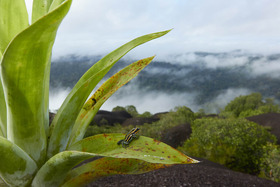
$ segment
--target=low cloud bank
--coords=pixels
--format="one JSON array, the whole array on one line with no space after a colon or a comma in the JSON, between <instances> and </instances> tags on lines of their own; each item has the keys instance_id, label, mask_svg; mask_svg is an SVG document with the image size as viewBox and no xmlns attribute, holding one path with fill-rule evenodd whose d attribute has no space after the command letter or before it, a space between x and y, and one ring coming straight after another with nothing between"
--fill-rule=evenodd
<instances>
[{"instance_id":1,"label":"low cloud bank","mask_svg":"<svg viewBox=\"0 0 280 187\"><path fill-rule=\"evenodd\" d=\"M121 106L134 105L137 109L139 113L143 113L146 111L153 113L164 112L169 111L173 109L178 106L187 106L196 113L199 109L204 109L208 113L218 113L232 100L236 97L243 95L247 95L251 93L251 91L245 88L232 88L222 91L217 97L210 101L202 104L199 104L195 102L198 93L181 93L177 92L173 93L150 91L138 89L137 85L130 84L125 86L118 91L104 103L101 109L110 111L117 106ZM69 87L65 89L57 88L59 89L53 89L50 93L50 110L55 111L59 109L59 108L70 91Z\"/></svg>"},{"instance_id":2,"label":"low cloud bank","mask_svg":"<svg viewBox=\"0 0 280 187\"><path fill-rule=\"evenodd\" d=\"M208 113L218 113L228 103L233 99L241 95L247 95L256 91L260 92L266 97L272 97L277 96L277 91L280 80L280 54L274 54L266 55L249 53L245 51L237 50L232 52L218 53L197 52L172 55L153 63L149 66L127 85L123 87L106 102L101 109L110 110L117 106L121 106L134 105L140 113L147 111L154 113L168 111L177 106L186 106L195 111L203 109ZM70 91L69 87L64 90L63 86L58 88L51 88L50 95L50 110L57 110ZM83 62L92 62L93 57L88 56L79 58L71 56L67 58L58 59L64 68L66 66L62 63L74 63L79 62L79 66L74 66L67 72L77 72L77 68L83 66ZM126 65L128 61L132 61L132 59L125 59L120 63L120 67ZM94 57L95 61L101 56ZM58 81L60 86L64 83ZM61 71L57 74L61 75Z\"/></svg>"}]
</instances>

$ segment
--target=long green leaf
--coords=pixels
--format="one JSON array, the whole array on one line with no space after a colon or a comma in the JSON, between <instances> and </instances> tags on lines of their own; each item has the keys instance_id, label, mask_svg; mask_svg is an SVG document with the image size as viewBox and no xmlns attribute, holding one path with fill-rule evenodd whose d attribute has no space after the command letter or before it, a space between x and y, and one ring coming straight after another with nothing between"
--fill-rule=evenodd
<instances>
[{"instance_id":1,"label":"long green leaf","mask_svg":"<svg viewBox=\"0 0 280 187\"><path fill-rule=\"evenodd\" d=\"M32 17L32 23L36 22L37 20L45 15L49 12L53 10L59 6L61 6L59 5L65 1L66 0L33 0Z\"/></svg>"},{"instance_id":2,"label":"long green leaf","mask_svg":"<svg viewBox=\"0 0 280 187\"><path fill-rule=\"evenodd\" d=\"M138 159L152 163L171 164L180 164L197 163L197 161L187 156L175 149L168 145L153 139L147 137L141 136L136 140L132 141L127 148L123 148L122 146L117 144L118 140L124 139L125 134L116 133L111 134L101 134L86 138L72 145L68 150L88 152L98 154L101 156L105 156L119 158L133 158Z\"/></svg>"},{"instance_id":3,"label":"long green leaf","mask_svg":"<svg viewBox=\"0 0 280 187\"><path fill-rule=\"evenodd\" d=\"M28 15L26 7L25 2L24 0L0 0L0 60L6 48L10 42L15 36L29 25L28 22Z\"/></svg>"},{"instance_id":4,"label":"long green leaf","mask_svg":"<svg viewBox=\"0 0 280 187\"><path fill-rule=\"evenodd\" d=\"M32 15L32 23L33 23L43 16L47 14L49 10L49 8L51 4L54 1L52 0L33 0Z\"/></svg>"},{"instance_id":5,"label":"long green leaf","mask_svg":"<svg viewBox=\"0 0 280 187\"><path fill-rule=\"evenodd\" d=\"M7 118L6 103L4 95L4 93L1 79L1 75L0 77L0 136L5 137L7 137Z\"/></svg>"},{"instance_id":6,"label":"long green leaf","mask_svg":"<svg viewBox=\"0 0 280 187\"><path fill-rule=\"evenodd\" d=\"M25 151L40 165L44 162L47 145L47 139L46 134L48 130L48 113L47 109L48 99L47 90L49 86L49 75L51 51L55 38L58 27L70 8L72 0L67 0L59 7L54 11L43 17L15 37L8 47L3 56L1 63L1 72L6 102L7 100L7 128L7 135L8 139L16 144Z\"/></svg>"},{"instance_id":7,"label":"long green leaf","mask_svg":"<svg viewBox=\"0 0 280 187\"><path fill-rule=\"evenodd\" d=\"M23 0L0 0L0 62L6 48L12 39L21 31L25 28L28 27L28 16L26 8L25 1ZM0 76L0 131L2 132L2 136L6 137L7 135L7 127L6 129L7 123L7 119L6 104L4 96L2 82Z\"/></svg>"},{"instance_id":8,"label":"long green leaf","mask_svg":"<svg viewBox=\"0 0 280 187\"><path fill-rule=\"evenodd\" d=\"M98 155L88 153L73 151L64 151L54 156L45 163L40 169L37 173L34 179L33 178L32 186L36 187L40 186L41 187L47 187L58 186L62 183L66 176L69 171L75 166L81 162L85 160L93 157Z\"/></svg>"},{"instance_id":9,"label":"long green leaf","mask_svg":"<svg viewBox=\"0 0 280 187\"><path fill-rule=\"evenodd\" d=\"M72 170L68 173L65 182L62 186L67 187L71 187L84 186L102 177L118 174L140 174L144 173L158 169L168 167L173 165L157 164L151 163L136 159L120 158L116 158L104 157L83 165Z\"/></svg>"},{"instance_id":10,"label":"long green leaf","mask_svg":"<svg viewBox=\"0 0 280 187\"><path fill-rule=\"evenodd\" d=\"M86 100L94 88L100 81L104 76L112 67L119 59L131 50L139 45L162 36L170 31L166 31L145 35L135 39L129 42L107 55L90 68L81 78L72 90L64 101L58 112L55 117L51 125L51 136L49 145L48 150L48 158L52 157L52 156L61 151L65 150L73 127L76 119Z\"/></svg>"},{"instance_id":11,"label":"long green leaf","mask_svg":"<svg viewBox=\"0 0 280 187\"><path fill-rule=\"evenodd\" d=\"M77 119L74 127L72 131L68 145L68 146L82 139L86 131L88 126L99 109L106 100L121 87L136 76L138 73L152 61L154 57L149 57L151 58L148 58L137 61L126 67L114 75L104 83L102 85L93 95L92 97L88 99L88 100L82 109Z\"/></svg>"},{"instance_id":12,"label":"long green leaf","mask_svg":"<svg viewBox=\"0 0 280 187\"><path fill-rule=\"evenodd\" d=\"M97 156L103 156L115 158L123 158L119 161L112 159L104 159L104 162L111 163L111 165L98 165L97 162L93 164L100 173L97 173L97 175L91 174L90 178L104 175L103 171L108 172L110 168L115 169L111 174L114 174L118 172L137 173L137 168L144 172L162 167L166 164L170 165L175 164L181 164L196 163L199 162L181 153L175 149L161 142L142 136L137 140L132 141L128 148L124 148L120 145L116 145L119 140L124 138L124 134L116 134L102 134L87 138L80 141L70 147L69 151L64 151L55 155L44 164L37 173L32 184L34 186L56 186L61 185L63 181L72 180L79 180L77 177L80 173L82 178L91 165L84 166L81 170L74 169L74 173L70 170L79 163L89 158ZM134 168L127 168L124 162L131 163ZM141 167L140 163L144 164L142 170ZM133 161L133 159L138 159L139 161ZM104 164L102 160L99 164ZM152 163L153 164L144 163L146 162ZM116 166L120 166L119 170ZM114 161L116 165L113 165Z\"/></svg>"},{"instance_id":13,"label":"long green leaf","mask_svg":"<svg viewBox=\"0 0 280 187\"><path fill-rule=\"evenodd\" d=\"M0 176L4 179L6 183L12 186L26 186L30 184L37 170L37 166L35 162L29 157L29 155L16 145L6 139L2 137L0 137Z\"/></svg>"}]
</instances>

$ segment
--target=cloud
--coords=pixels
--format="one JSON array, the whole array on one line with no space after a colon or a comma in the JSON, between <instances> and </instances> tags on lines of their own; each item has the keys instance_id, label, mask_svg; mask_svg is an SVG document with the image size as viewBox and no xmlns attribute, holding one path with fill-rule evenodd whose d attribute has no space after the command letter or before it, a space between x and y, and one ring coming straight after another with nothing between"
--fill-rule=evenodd
<instances>
[{"instance_id":1,"label":"cloud","mask_svg":"<svg viewBox=\"0 0 280 187\"><path fill-rule=\"evenodd\" d=\"M65 99L70 92L71 90L70 88L66 88L60 87L62 88L54 88L56 89L52 88L50 89L49 98L49 105L50 111L54 112L59 109Z\"/></svg>"},{"instance_id":2,"label":"cloud","mask_svg":"<svg viewBox=\"0 0 280 187\"><path fill-rule=\"evenodd\" d=\"M196 112L200 109L204 109L206 113L218 113L232 100L236 97L243 95L247 95L253 92L246 88L230 88L223 91L212 100L206 103L202 104L198 104L195 102L198 92L186 93L188 92L179 92L169 93L158 91L147 91L139 89L136 84L130 84L123 87L107 100L100 109L111 111L114 107L119 106L123 106L134 105L137 109L139 113L143 113L146 111L153 113L164 112L169 111L173 109L178 106L185 106L189 107L192 111ZM67 89L52 89L50 93L50 110L55 111L59 109L59 108L70 91L68 87Z\"/></svg>"},{"instance_id":3,"label":"cloud","mask_svg":"<svg viewBox=\"0 0 280 187\"><path fill-rule=\"evenodd\" d=\"M134 105L137 109L140 114L146 111L154 113L169 111L173 109L178 106L185 106L189 107L192 111L196 112L200 109L204 109L205 113L218 113L232 100L237 97L241 95L247 95L253 92L246 88L230 88L223 91L212 100L202 104L195 103L198 92L194 92L190 93L186 92L179 92L169 93L157 91L152 91L146 92L137 88L137 85L129 85L122 90L120 94L114 95L105 102L101 109L107 110L111 111L113 107L120 106Z\"/></svg>"},{"instance_id":4,"label":"cloud","mask_svg":"<svg viewBox=\"0 0 280 187\"><path fill-rule=\"evenodd\" d=\"M265 75L272 78L280 78L280 58L274 60L270 60L266 57L262 57L262 58L258 60L251 64L250 68L251 70L252 76L258 76Z\"/></svg>"},{"instance_id":5,"label":"cloud","mask_svg":"<svg viewBox=\"0 0 280 187\"><path fill-rule=\"evenodd\" d=\"M246 88L230 88L223 91L215 98L211 101L202 105L201 108L202 108L208 113L219 113L221 109L222 109L231 101L235 98L242 95L247 95L253 92Z\"/></svg>"},{"instance_id":6,"label":"cloud","mask_svg":"<svg viewBox=\"0 0 280 187\"><path fill-rule=\"evenodd\" d=\"M279 37L280 27L280 7L280 1L258 0L253 1L247 0L225 1L221 0L205 1L201 0L193 1L167 0L147 0L139 1L121 0L117 1L111 0L96 1L88 0L74 1L69 13L64 20L58 32L53 54L56 56L60 56L72 53L89 54L104 54L137 37L145 34L174 28L169 34L158 40L156 40L134 50L130 54L137 58L155 55L162 56L177 53L181 53L197 51L208 51L213 52L228 51L236 49L243 49L255 52L267 52L269 53L279 51L280 35ZM31 0L26 0L29 6L31 5Z\"/></svg>"},{"instance_id":7,"label":"cloud","mask_svg":"<svg viewBox=\"0 0 280 187\"><path fill-rule=\"evenodd\" d=\"M176 92L172 93L168 93L157 91L145 91L141 90L135 85L129 85L122 88L121 95L117 93L110 98L104 104L101 108L102 109L111 111L113 107L120 106L134 105L137 109L139 113L144 113L142 112L148 111L152 113L165 112L170 110L177 106L187 106L194 110L198 110L197 106L194 102L196 95L196 93L182 93Z\"/></svg>"},{"instance_id":8,"label":"cloud","mask_svg":"<svg viewBox=\"0 0 280 187\"><path fill-rule=\"evenodd\" d=\"M246 65L249 61L249 57L253 55L251 54L247 54L242 51L232 51L234 52L220 53L207 53L201 52L189 53L185 53L177 55L173 55L169 56L162 61L169 62L171 62L182 65L192 65L203 66L203 68L209 68L213 69L220 68L236 66L242 66Z\"/></svg>"}]
</instances>

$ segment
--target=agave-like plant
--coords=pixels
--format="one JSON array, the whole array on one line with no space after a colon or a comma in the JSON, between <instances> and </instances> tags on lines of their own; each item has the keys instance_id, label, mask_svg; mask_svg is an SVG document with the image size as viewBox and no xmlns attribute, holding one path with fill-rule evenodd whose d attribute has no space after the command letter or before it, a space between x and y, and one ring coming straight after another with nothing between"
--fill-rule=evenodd
<instances>
[{"instance_id":1,"label":"agave-like plant","mask_svg":"<svg viewBox=\"0 0 280 187\"><path fill-rule=\"evenodd\" d=\"M119 133L97 135L83 139L86 130L90 122L101 106L115 91L134 77L146 66L152 61L153 57L146 58L133 63L110 78L89 98L92 91L104 76L120 58L136 46L162 36L170 31L165 31L142 36L127 43L112 52L93 65L80 79L69 94L60 108L51 125L49 127L49 85L51 58L52 49L58 28L70 8L72 0L33 0L32 20L30 25L24 0L0 0L0 49L1 77L0 86L0 173L2 184L13 186L82 186L100 177L115 174L138 174L165 167L175 164L196 163L197 161L185 155L165 144L147 137L141 136L126 148L116 143L125 137ZM79 167L76 166L82 162L93 157L97 158Z\"/></svg>"}]
</instances>

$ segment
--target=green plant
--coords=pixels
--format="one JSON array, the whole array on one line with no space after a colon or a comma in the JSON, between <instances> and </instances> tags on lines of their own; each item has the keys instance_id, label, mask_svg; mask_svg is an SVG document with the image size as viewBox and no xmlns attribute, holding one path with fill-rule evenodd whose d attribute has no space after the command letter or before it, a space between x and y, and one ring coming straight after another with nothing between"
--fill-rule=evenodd
<instances>
[{"instance_id":1,"label":"green plant","mask_svg":"<svg viewBox=\"0 0 280 187\"><path fill-rule=\"evenodd\" d=\"M279 112L279 106L275 104L274 105L274 101L275 100L267 98L264 102L262 96L260 93L253 93L249 95L241 96L237 97L229 103L221 113L220 116L227 117L241 117L243 118L255 115L272 112Z\"/></svg>"},{"instance_id":2,"label":"green plant","mask_svg":"<svg viewBox=\"0 0 280 187\"><path fill-rule=\"evenodd\" d=\"M269 145L264 146L264 153L263 157L261 161L261 172L260 176L263 177L264 177L277 182L280 182L280 149L279 145L271 144L267 144Z\"/></svg>"},{"instance_id":3,"label":"green plant","mask_svg":"<svg viewBox=\"0 0 280 187\"><path fill-rule=\"evenodd\" d=\"M0 112L0 177L10 186L78 186L83 185L99 177L118 173L120 174L141 173L174 164L195 163L196 161L162 143L143 136L132 142L126 149L116 143L125 136L119 133L97 135L82 139L89 124L101 106L115 91L134 77L146 66L150 63L153 57L140 60L128 66L110 78L87 100L92 90L116 62L134 47L164 35L170 31L160 32L142 36L129 42L107 55L91 67L80 79L66 98L55 117L50 127L48 118L50 63L52 47L55 39L57 30L61 22L68 12L72 2L71 0L33 0L32 22L29 26L25 0L0 0L0 57L1 61ZM96 160L74 169L75 166L85 160L97 156L105 157Z\"/></svg>"},{"instance_id":4,"label":"green plant","mask_svg":"<svg viewBox=\"0 0 280 187\"><path fill-rule=\"evenodd\" d=\"M142 131L142 133L146 135L147 136L152 137L158 140L160 140L161 139L163 134L171 128L178 125L186 123L190 123L195 119L195 115L188 107L184 106L179 106L181 107L175 107L175 109L170 111L169 113L163 114L160 116L160 120L152 123L153 124L145 124L141 127Z\"/></svg>"},{"instance_id":5,"label":"green plant","mask_svg":"<svg viewBox=\"0 0 280 187\"><path fill-rule=\"evenodd\" d=\"M264 153L263 146L267 145L267 143L276 143L276 137L272 135L262 127L252 122L250 122L245 119L228 119L206 118L195 120L192 126L192 133L190 138L185 142L183 146L179 149L193 156L202 157L224 165L232 169L252 174L257 174L260 170L260 164Z\"/></svg>"},{"instance_id":6,"label":"green plant","mask_svg":"<svg viewBox=\"0 0 280 187\"><path fill-rule=\"evenodd\" d=\"M145 113L139 114L135 106L131 105L129 105L125 107L119 106L117 106L112 109L112 111L125 111L129 113L132 117L150 117L153 115L149 112L147 111L143 112Z\"/></svg>"}]
</instances>

